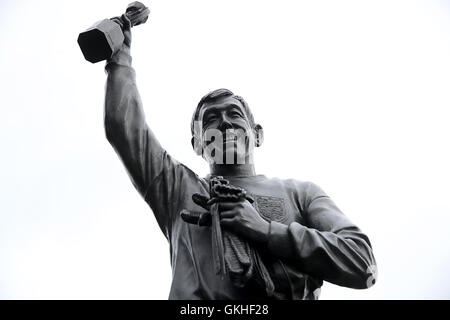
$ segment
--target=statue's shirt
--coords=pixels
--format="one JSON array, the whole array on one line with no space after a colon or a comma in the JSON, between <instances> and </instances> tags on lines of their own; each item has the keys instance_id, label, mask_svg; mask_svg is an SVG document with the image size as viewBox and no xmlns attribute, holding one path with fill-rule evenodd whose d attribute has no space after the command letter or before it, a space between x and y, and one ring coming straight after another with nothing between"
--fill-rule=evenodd
<instances>
[{"instance_id":1,"label":"statue's shirt","mask_svg":"<svg viewBox=\"0 0 450 320\"><path fill-rule=\"evenodd\" d=\"M192 194L199 193L209 195L208 178L200 178L188 168L175 160L163 149L146 123L141 101L136 87L134 71L130 66L131 58L123 52L109 62L106 69L108 73L105 104L105 126L107 138L122 160L134 185L150 206L162 231L169 241L173 279L169 299L236 299L265 298L264 291L256 287L235 288L228 278L222 279L215 274L212 258L211 228L188 224L180 218L181 209L201 211L192 201ZM271 179L261 175L243 177L226 177L231 183L247 190L256 199L255 206L260 215L271 223L267 244L258 248L275 284L275 299L316 299L323 279L338 285L356 288L366 288L372 284L376 270L371 245L366 235L343 214L329 197L315 183L292 180Z\"/></svg>"},{"instance_id":2,"label":"statue's shirt","mask_svg":"<svg viewBox=\"0 0 450 320\"><path fill-rule=\"evenodd\" d=\"M317 299L323 279L341 279L342 284L351 285L353 274L365 272L372 257L368 240L357 227L347 219L328 196L316 185L310 182L269 178L263 175L237 177L225 177L232 184L243 188L256 200L254 205L261 216L271 223L268 246L258 248L275 284L275 299ZM170 244L173 279L170 295L170 299L266 299L264 289L254 286L236 289L228 278L221 279L215 272L212 260L212 243L210 227L203 227L186 223L180 217L181 210L204 211L192 201L192 194L199 193L209 196L208 177L202 178L163 152L162 163L162 171L149 187L145 196ZM358 243L345 244L341 238L355 239ZM348 264L340 262L343 256L352 262ZM360 259L359 254L368 256L368 260Z\"/></svg>"}]
</instances>

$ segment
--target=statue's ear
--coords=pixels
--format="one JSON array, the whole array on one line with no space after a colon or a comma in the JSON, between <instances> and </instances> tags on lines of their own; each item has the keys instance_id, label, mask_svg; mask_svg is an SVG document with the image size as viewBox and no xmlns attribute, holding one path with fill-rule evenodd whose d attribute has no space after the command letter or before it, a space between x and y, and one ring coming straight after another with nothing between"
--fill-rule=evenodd
<instances>
[{"instance_id":1,"label":"statue's ear","mask_svg":"<svg viewBox=\"0 0 450 320\"><path fill-rule=\"evenodd\" d=\"M255 145L256 147L260 147L262 144L264 140L264 132L262 126L258 124L256 124L254 128L255 138Z\"/></svg>"},{"instance_id":2,"label":"statue's ear","mask_svg":"<svg viewBox=\"0 0 450 320\"><path fill-rule=\"evenodd\" d=\"M200 141L194 135L191 139L191 143L194 151L197 155L202 155L202 147Z\"/></svg>"}]
</instances>

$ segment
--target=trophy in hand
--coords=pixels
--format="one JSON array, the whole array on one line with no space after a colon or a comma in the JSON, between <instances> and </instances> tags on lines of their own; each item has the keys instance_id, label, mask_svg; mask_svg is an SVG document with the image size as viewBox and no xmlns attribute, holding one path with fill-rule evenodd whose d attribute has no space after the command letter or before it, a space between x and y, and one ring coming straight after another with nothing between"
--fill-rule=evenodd
<instances>
[{"instance_id":1,"label":"trophy in hand","mask_svg":"<svg viewBox=\"0 0 450 320\"><path fill-rule=\"evenodd\" d=\"M85 58L92 63L94 63L108 59L123 45L124 37L121 27L119 24L109 19L105 19L96 23L91 27L78 35L78 43ZM148 18L150 11L144 4L136 1L129 4L126 10L125 14L130 21L132 27L146 22Z\"/></svg>"}]
</instances>

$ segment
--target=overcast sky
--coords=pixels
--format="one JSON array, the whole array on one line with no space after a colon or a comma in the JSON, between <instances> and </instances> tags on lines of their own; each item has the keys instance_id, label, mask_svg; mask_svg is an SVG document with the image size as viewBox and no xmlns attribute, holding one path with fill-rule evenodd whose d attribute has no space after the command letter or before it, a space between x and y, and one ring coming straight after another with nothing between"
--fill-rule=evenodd
<instances>
[{"instance_id":1,"label":"overcast sky","mask_svg":"<svg viewBox=\"0 0 450 320\"><path fill-rule=\"evenodd\" d=\"M148 22L133 29L132 54L138 85L149 125L170 154L202 176L209 172L205 162L195 155L190 146L190 118L199 99L210 90L225 87L244 97L252 108L255 118L265 129L265 142L255 155L256 172L268 176L313 181L324 189L347 216L368 235L372 243L379 270L378 284L367 290L352 290L324 283L321 299L450 299L450 202L450 125L450 3L445 1L329 1L155 0L145 2L152 11ZM92 64L84 60L76 41L78 34L98 20L122 14L128 1L6 1L0 3L0 100L2 124L0 130L0 298L115 299L167 299L171 281L169 246L149 208L133 187L121 162L106 140L103 125L104 63Z\"/></svg>"}]
</instances>

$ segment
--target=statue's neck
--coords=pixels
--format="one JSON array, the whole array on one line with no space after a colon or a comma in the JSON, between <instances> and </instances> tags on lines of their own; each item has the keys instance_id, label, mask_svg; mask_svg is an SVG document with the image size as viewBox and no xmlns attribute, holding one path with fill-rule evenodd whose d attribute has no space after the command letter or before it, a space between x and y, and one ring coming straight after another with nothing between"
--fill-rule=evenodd
<instances>
[{"instance_id":1,"label":"statue's neck","mask_svg":"<svg viewBox=\"0 0 450 320\"><path fill-rule=\"evenodd\" d=\"M214 164L210 165L210 174L214 176L254 176L255 174L254 164L237 164L231 165L217 164Z\"/></svg>"}]
</instances>

